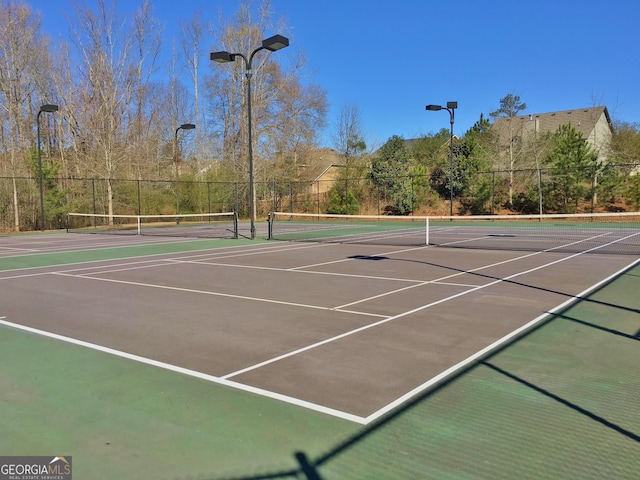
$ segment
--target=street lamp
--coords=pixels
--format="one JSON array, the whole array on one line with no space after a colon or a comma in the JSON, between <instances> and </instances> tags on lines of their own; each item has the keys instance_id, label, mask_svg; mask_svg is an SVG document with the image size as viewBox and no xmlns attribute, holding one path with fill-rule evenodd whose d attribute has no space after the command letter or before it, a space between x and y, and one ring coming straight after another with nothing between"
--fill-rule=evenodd
<instances>
[{"instance_id":1,"label":"street lamp","mask_svg":"<svg viewBox=\"0 0 640 480\"><path fill-rule=\"evenodd\" d=\"M237 57L244 59L247 90L248 145L249 177L250 199L250 238L255 240L256 204L256 197L254 181L253 162L252 129L251 92L252 61L256 53L265 49L273 52L289 46L289 39L280 35L276 35L267 39L263 40L261 46L252 51L248 58L244 55L240 53L231 53L226 51L212 52L210 55L210 60L220 63L234 62Z\"/></svg>"},{"instance_id":2,"label":"street lamp","mask_svg":"<svg viewBox=\"0 0 640 480\"><path fill-rule=\"evenodd\" d=\"M453 136L454 116L454 112L458 105L457 101L448 101L445 108L439 105L427 105L425 110L432 111L447 110L450 115L450 150L449 154L450 172L449 184L450 196L450 217L453 217Z\"/></svg>"},{"instance_id":3,"label":"street lamp","mask_svg":"<svg viewBox=\"0 0 640 480\"><path fill-rule=\"evenodd\" d=\"M37 152L39 171L39 182L40 204L40 211L41 215L40 224L40 229L44 231L45 227L44 195L43 182L43 172L41 155L40 126L40 116L42 112L55 112L59 109L58 105L50 104L41 105L36 118L37 128Z\"/></svg>"},{"instance_id":4,"label":"street lamp","mask_svg":"<svg viewBox=\"0 0 640 480\"><path fill-rule=\"evenodd\" d=\"M174 143L174 162L175 166L176 188L176 215L180 214L179 213L179 183L178 146L178 130L192 130L196 128L196 124L186 123L181 125L175 130Z\"/></svg>"}]
</instances>

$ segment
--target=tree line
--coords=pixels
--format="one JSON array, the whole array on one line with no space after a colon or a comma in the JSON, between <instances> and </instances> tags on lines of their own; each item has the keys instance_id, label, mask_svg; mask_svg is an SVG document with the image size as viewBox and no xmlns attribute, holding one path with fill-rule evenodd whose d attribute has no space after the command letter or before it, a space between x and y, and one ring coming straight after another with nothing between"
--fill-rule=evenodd
<instances>
[{"instance_id":1,"label":"tree line","mask_svg":"<svg viewBox=\"0 0 640 480\"><path fill-rule=\"evenodd\" d=\"M105 182L108 213L114 213L112 181L116 179L179 179L237 180L247 178L247 145L246 96L243 67L239 61L223 66L202 61L211 49L247 53L259 46L268 32L287 32L287 24L275 18L269 1L241 1L233 19L210 20L199 10L189 20L179 20L179 36L168 45L163 43L162 27L154 16L150 0L142 0L132 16L118 13L117 0L98 0L95 10L78 3L68 15L69 38L51 40L43 31L39 15L24 1L0 0L0 176L12 179L10 189L1 195L0 209L13 212L15 230L32 228L37 220L21 211L26 192L22 190L20 178L38 178L38 146L42 149L41 161L48 197L65 194L51 191L57 184L46 179L58 178L95 178ZM327 107L326 92L318 85L305 79L305 59L293 52L275 57L263 51L253 61L252 99L256 165L256 176L267 178L268 161L277 150L299 154L314 145L326 122ZM39 115L41 105L58 105L58 111ZM41 145L36 145L36 116L42 134ZM194 131L180 131L180 125L196 124Z\"/></svg>"},{"instance_id":2,"label":"tree line","mask_svg":"<svg viewBox=\"0 0 640 480\"><path fill-rule=\"evenodd\" d=\"M269 0L243 0L232 18L211 20L198 10L187 20L179 20L179 36L166 44L149 0L140 1L133 15L118 14L118 0L98 0L95 10L79 3L68 15L68 38L51 39L43 31L39 15L24 1L0 0L0 219L10 217L10 230L26 230L38 228L38 176L42 173L48 224L52 224L66 211L88 208L69 186L83 179L96 179L103 187L103 213L118 213L116 181L166 182L166 195L159 195L153 213L170 213L189 206L189 199L179 203L189 188L178 191L179 185L194 182L235 183L234 198L248 198L247 127L247 100L244 66L240 61L224 65L200 62L212 51L250 52L273 32L287 34L290 26L275 16ZM408 142L395 135L380 148L372 152L357 105L343 106L333 127L332 146L343 159L342 177L363 178L384 197L385 211L402 214L438 211L454 195L457 213L535 210L541 196L540 185L554 185L557 198L544 209L581 210L592 188L598 188L600 203L618 208L637 208L635 165L640 159L639 125L616 124L609 161L622 167L615 170L594 164L592 152L571 126L545 136L506 161L489 119L483 117L463 135L454 139L452 160L448 156L449 131L442 130ZM316 157L320 136L327 125L327 91L309 80L303 55L285 51L276 53L260 52L253 61L252 104L255 179L264 184L305 180ZM362 210L368 191L340 191L338 183L327 199L327 210ZM556 182L532 182L524 192L513 172L535 168ZM512 115L527 107L510 93L491 116ZM487 176L492 171L508 172L506 179ZM58 111L41 111L41 106L56 104ZM414 178L410 189L407 182L393 179ZM183 125L196 125L194 130L180 129ZM506 195L495 195L496 188Z\"/></svg>"},{"instance_id":3,"label":"tree line","mask_svg":"<svg viewBox=\"0 0 640 480\"><path fill-rule=\"evenodd\" d=\"M343 173L344 179L350 175L369 180L358 190L352 180L349 193L339 181L332 192L332 213L364 213L362 207L382 192L386 212L401 215L416 213L445 215L447 204L454 203L454 214L526 214L631 211L640 209L640 132L638 124L614 123L611 142L604 147L607 161L603 160L577 129L569 123L526 140L511 133L504 138L492 122L481 114L479 120L461 136L450 138L450 132L446 129L408 141L400 136L393 136L378 150L371 155L351 155L345 147L344 154L351 168ZM528 107L517 95L511 93L500 99L498 108L489 115L494 118L514 118ZM351 138L357 142L361 138L359 129L355 129Z\"/></svg>"}]
</instances>

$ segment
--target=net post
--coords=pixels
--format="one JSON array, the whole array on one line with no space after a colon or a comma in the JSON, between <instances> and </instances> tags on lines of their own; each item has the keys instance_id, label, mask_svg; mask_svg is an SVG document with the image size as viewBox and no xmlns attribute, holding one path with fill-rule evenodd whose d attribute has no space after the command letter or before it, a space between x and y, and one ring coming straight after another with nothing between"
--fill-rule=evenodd
<instances>
[{"instance_id":1,"label":"net post","mask_svg":"<svg viewBox=\"0 0 640 480\"><path fill-rule=\"evenodd\" d=\"M272 212L269 212L267 216L267 220L268 230L267 238L268 240L272 240L272 220L273 222L272 216Z\"/></svg>"},{"instance_id":2,"label":"net post","mask_svg":"<svg viewBox=\"0 0 640 480\"><path fill-rule=\"evenodd\" d=\"M69 213L67 212L65 216L66 218L66 233L69 233L69 226L70 222Z\"/></svg>"},{"instance_id":3,"label":"net post","mask_svg":"<svg viewBox=\"0 0 640 480\"><path fill-rule=\"evenodd\" d=\"M428 247L429 243L429 218L427 215L425 222L425 243Z\"/></svg>"},{"instance_id":4,"label":"net post","mask_svg":"<svg viewBox=\"0 0 640 480\"><path fill-rule=\"evenodd\" d=\"M138 215L137 218L137 234L140 235L141 235L141 215Z\"/></svg>"},{"instance_id":5,"label":"net post","mask_svg":"<svg viewBox=\"0 0 640 480\"><path fill-rule=\"evenodd\" d=\"M237 211L234 211L233 214L233 224L234 222L233 231L233 238L238 240L239 236L238 219L238 215Z\"/></svg>"}]
</instances>

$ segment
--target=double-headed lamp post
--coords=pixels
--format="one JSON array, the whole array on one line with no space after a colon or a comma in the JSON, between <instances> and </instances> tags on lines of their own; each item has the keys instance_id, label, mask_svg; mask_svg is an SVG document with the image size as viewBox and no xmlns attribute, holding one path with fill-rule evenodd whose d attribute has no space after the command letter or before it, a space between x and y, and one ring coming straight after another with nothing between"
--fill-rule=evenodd
<instances>
[{"instance_id":1,"label":"double-headed lamp post","mask_svg":"<svg viewBox=\"0 0 640 480\"><path fill-rule=\"evenodd\" d=\"M446 107L438 105L427 105L425 110L432 111L447 110L450 115L450 150L449 154L450 172L449 184L450 202L450 217L453 217L453 145L453 136L454 116L454 112L458 105L458 101L451 101L446 103Z\"/></svg>"},{"instance_id":2,"label":"double-headed lamp post","mask_svg":"<svg viewBox=\"0 0 640 480\"><path fill-rule=\"evenodd\" d=\"M244 55L240 53L231 53L226 51L212 52L210 55L210 60L220 63L234 62L237 57L244 59L247 90L247 107L248 129L247 133L249 170L250 208L250 238L255 240L256 206L256 195L254 182L253 161L252 129L251 94L252 61L256 53L262 50L276 51L289 46L289 39L280 35L276 35L262 41L262 45L251 52L248 58Z\"/></svg>"},{"instance_id":3,"label":"double-headed lamp post","mask_svg":"<svg viewBox=\"0 0 640 480\"><path fill-rule=\"evenodd\" d=\"M196 128L196 124L186 123L181 125L175 130L174 143L174 160L175 170L176 192L176 215L180 214L179 209L179 169L178 136L178 130L192 130Z\"/></svg>"},{"instance_id":4,"label":"double-headed lamp post","mask_svg":"<svg viewBox=\"0 0 640 480\"><path fill-rule=\"evenodd\" d=\"M44 230L45 228L44 194L43 181L43 171L41 155L40 125L40 116L42 112L55 112L59 109L58 105L52 104L46 104L41 106L36 117L37 129L37 153L39 173L39 183L40 205L40 212L41 216L40 221L40 230Z\"/></svg>"}]
</instances>

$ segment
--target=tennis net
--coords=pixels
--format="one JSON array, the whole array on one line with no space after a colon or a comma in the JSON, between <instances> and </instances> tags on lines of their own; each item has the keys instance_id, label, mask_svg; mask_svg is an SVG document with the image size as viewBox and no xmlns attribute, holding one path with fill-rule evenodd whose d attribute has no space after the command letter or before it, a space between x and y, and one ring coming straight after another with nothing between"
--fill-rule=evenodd
<instances>
[{"instance_id":1,"label":"tennis net","mask_svg":"<svg viewBox=\"0 0 640 480\"><path fill-rule=\"evenodd\" d=\"M271 212L268 217L269 231L268 239L275 240L310 241L344 243L363 243L393 245L425 245L427 238L427 217L360 215L314 214Z\"/></svg>"},{"instance_id":2,"label":"tennis net","mask_svg":"<svg viewBox=\"0 0 640 480\"><path fill-rule=\"evenodd\" d=\"M97 233L131 235L148 235L205 238L238 238L238 220L235 212L223 212L221 213L191 214L171 215L120 215L73 213L67 213L67 233Z\"/></svg>"},{"instance_id":3,"label":"tennis net","mask_svg":"<svg viewBox=\"0 0 640 480\"><path fill-rule=\"evenodd\" d=\"M607 253L640 255L640 212L576 214L521 215L400 217L394 216L307 214L276 212L269 215L269 239L283 240L416 246L427 245L454 248L537 251Z\"/></svg>"}]
</instances>

